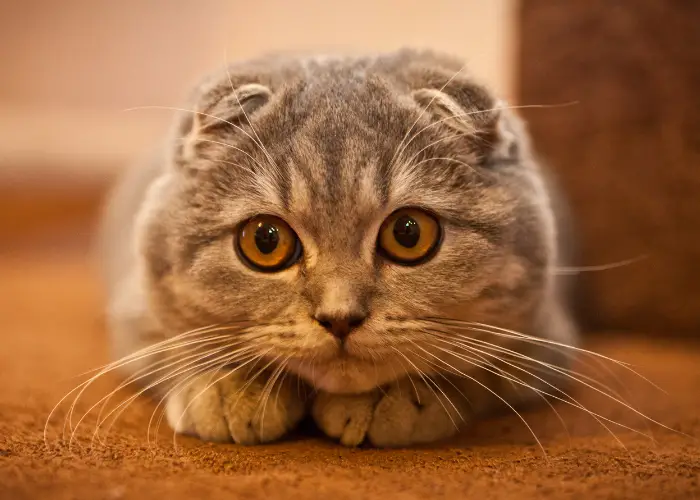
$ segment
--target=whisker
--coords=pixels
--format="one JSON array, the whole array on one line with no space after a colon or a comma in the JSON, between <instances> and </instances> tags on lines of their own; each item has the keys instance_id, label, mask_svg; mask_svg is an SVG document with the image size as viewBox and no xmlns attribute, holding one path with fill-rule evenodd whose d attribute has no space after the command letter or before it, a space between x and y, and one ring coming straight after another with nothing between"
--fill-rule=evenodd
<instances>
[{"instance_id":1,"label":"whisker","mask_svg":"<svg viewBox=\"0 0 700 500\"><path fill-rule=\"evenodd\" d=\"M655 388L667 395L669 394L663 389L643 375L632 369L629 363L623 362L596 352L554 341L547 339L536 337L519 332L491 325L480 323L472 323L477 327L476 331L479 331L509 338L521 339L528 342L552 345L565 348L597 358L609 361L629 371ZM477 329L482 327L482 330Z\"/></svg>"},{"instance_id":2,"label":"whisker","mask_svg":"<svg viewBox=\"0 0 700 500\"><path fill-rule=\"evenodd\" d=\"M257 160L257 159L247 152L242 149L225 142L210 139L206 139L201 137L198 137L193 140L199 142L201 142L218 145L234 150L243 154L249 158L253 162L261 169L265 168ZM256 175L253 171L245 167L241 167L244 170L252 175ZM236 164L230 163L239 167L241 166Z\"/></svg>"},{"instance_id":3,"label":"whisker","mask_svg":"<svg viewBox=\"0 0 700 500\"><path fill-rule=\"evenodd\" d=\"M517 380L522 386L529 386L525 382L518 378L507 373L492 362L489 361L481 356L478 357L494 369L499 371L498 376L507 380L511 385L516 386L515 382L509 377L511 376ZM571 440L571 436L567 426L563 418L556 408L550 403L544 395L537 391L535 392L549 407L562 425L570 441ZM470 404L473 408L473 406L467 397L460 390L460 392ZM453 370L457 369L443 361L445 363ZM503 374L511 375L503 378ZM427 352L419 346L418 347L425 352ZM438 369L439 367L435 364ZM453 383L452 385L456 387Z\"/></svg>"},{"instance_id":4,"label":"whisker","mask_svg":"<svg viewBox=\"0 0 700 500\"><path fill-rule=\"evenodd\" d=\"M194 401L213 386L222 380L229 377L239 369L250 364L264 358L273 348L269 348L268 350L256 356L251 360L244 363L233 368L220 377L206 385L201 391L191 398L187 406L183 409L182 413L177 422L173 427L178 428L187 411ZM241 395L257 377L261 373L278 359L279 355L266 365L238 391ZM177 435L175 431L173 434L173 446L177 446L176 439ZM239 397L234 404L234 409L240 398L240 394Z\"/></svg>"},{"instance_id":5,"label":"whisker","mask_svg":"<svg viewBox=\"0 0 700 500\"><path fill-rule=\"evenodd\" d=\"M190 109L167 106L151 105L141 106L127 108L121 111L126 112L142 110L165 110L182 112L195 114L194 115L207 117L228 125L239 131L253 141L257 146L261 146L256 141L254 137L252 136L240 126L232 122L211 114Z\"/></svg>"},{"instance_id":6,"label":"whisker","mask_svg":"<svg viewBox=\"0 0 700 500\"><path fill-rule=\"evenodd\" d=\"M542 399L552 410L561 423L570 439L568 427L559 413L554 407L543 395L538 393L538 394ZM453 383L447 378L443 376L444 379L450 383L453 387L459 391L473 409L472 403L464 393ZM493 363L484 358L480 357L486 363L495 369L502 373L507 373ZM415 346L428 354L431 354L415 342L411 341ZM443 361L453 373L458 369ZM432 363L433 366L439 369L441 368L435 363L423 358L428 362ZM515 383L507 377L502 377L507 379L514 387ZM524 386L525 384L520 378L520 381Z\"/></svg>"},{"instance_id":7,"label":"whisker","mask_svg":"<svg viewBox=\"0 0 700 500\"><path fill-rule=\"evenodd\" d=\"M66 420L72 432L73 428L73 424L72 421L74 410L80 398L90 385L100 377L111 371L121 368L126 365L163 352L178 349L184 346L209 342L208 338L192 340L166 346L162 346L156 349L155 347L149 352L140 356L134 357L122 363L117 362L111 367L102 371L87 381L77 387L74 391L82 387L70 407ZM64 433L65 431L65 422L64 424Z\"/></svg>"},{"instance_id":8,"label":"whisker","mask_svg":"<svg viewBox=\"0 0 700 500\"><path fill-rule=\"evenodd\" d=\"M243 114L255 137L256 143L259 146L263 153L274 168L277 173L281 170L269 153L254 127L240 100L233 83L231 74L229 69L227 52L225 50L224 57L225 57L226 71L232 93L235 96L240 109Z\"/></svg>"},{"instance_id":9,"label":"whisker","mask_svg":"<svg viewBox=\"0 0 700 500\"><path fill-rule=\"evenodd\" d=\"M375 353L370 349L367 351L370 355L372 359L375 376L375 380L379 381L378 362L377 364L378 357L377 353ZM380 386L377 386L377 389L385 396L387 395L386 391ZM398 375L395 375L394 381L398 379ZM394 373L396 373L395 370L394 368ZM392 368L393 370L393 365Z\"/></svg>"},{"instance_id":10,"label":"whisker","mask_svg":"<svg viewBox=\"0 0 700 500\"><path fill-rule=\"evenodd\" d=\"M447 365L451 368L457 371L458 374L464 378L469 379L483 388L496 397L512 410L527 428L537 443L544 456L548 461L548 456L543 445L532 428L524 417L506 400L486 385L474 377L465 373L462 371L457 369L445 362L439 357L432 353L426 351L429 355L433 357L441 363ZM432 346L449 354L453 354L449 350L443 349L436 345ZM472 362L471 364L479 368L480 366Z\"/></svg>"},{"instance_id":11,"label":"whisker","mask_svg":"<svg viewBox=\"0 0 700 500\"><path fill-rule=\"evenodd\" d=\"M100 422L102 418L102 414L111 399L115 394L129 386L138 382L146 379L159 372L180 364L185 361L196 358L195 362L222 351L229 349L232 345L227 345L214 349L203 352L191 353L209 345L197 345L186 352L171 355L148 366L137 371L125 380L88 410L89 414L95 407L101 403L101 407L96 418L96 422ZM228 338L230 341L230 336L219 336L222 338ZM211 345L218 342L212 341Z\"/></svg>"},{"instance_id":12,"label":"whisker","mask_svg":"<svg viewBox=\"0 0 700 500\"><path fill-rule=\"evenodd\" d=\"M547 368L549 374L556 375L565 379L570 378L570 375L575 375L597 385L603 389L615 394L618 394L613 389L596 379L571 369L557 366L559 371L553 373L550 368L557 365L552 365L543 361L528 357L517 351L501 346L492 343L484 340L471 337L460 333L439 331L444 335L448 335L451 340L456 334L461 340L479 344L485 348L492 349L497 349L501 352L512 356L529 360L537 365L541 369ZM549 349L553 346L545 345L540 346ZM586 364L585 358L580 360ZM601 361L597 358L592 358L599 362ZM563 353L568 356L570 353ZM476 331L482 331L477 328Z\"/></svg>"},{"instance_id":13,"label":"whisker","mask_svg":"<svg viewBox=\"0 0 700 500\"><path fill-rule=\"evenodd\" d=\"M433 394L443 408L455 428L458 429L459 427L452 417L449 411L433 388L424 374L406 355L394 347L391 347L404 358L414 369L428 388ZM433 381L430 380L450 404L456 411L462 421L465 421L460 412L456 407L449 397L445 393L441 387ZM421 404L420 399L418 399L418 403Z\"/></svg>"},{"instance_id":14,"label":"whisker","mask_svg":"<svg viewBox=\"0 0 700 500\"><path fill-rule=\"evenodd\" d=\"M562 399L543 390L526 383L521 379L506 371L489 363L497 369L499 373L491 372L505 379L523 386L542 396L545 401L543 394L571 405L584 411L593 417L620 445L623 449L627 450L626 446L610 428L601 421L601 418L605 420L642 435L653 440L651 437L637 430L606 418L598 415L587 408L569 394L542 378L525 369L491 353L470 346L468 349L469 352L477 355L479 359L486 360L476 353L478 353L495 358L496 360L522 372L557 391L569 400ZM550 405L566 428L562 418L552 405ZM468 360L463 358L455 353L451 354L463 360L473 362L473 358Z\"/></svg>"},{"instance_id":15,"label":"whisker","mask_svg":"<svg viewBox=\"0 0 700 500\"><path fill-rule=\"evenodd\" d=\"M464 394L462 390L447 377L443 374L441 370L438 370L435 374L439 376L453 387L467 402L471 407L472 404L468 397ZM440 368L433 361L418 354L411 350L411 354L417 357L422 360L430 366ZM463 423L465 420L461 413L455 406L449 398L443 393L443 394L453 407L459 416ZM406 340L412 344L419 349L426 351L413 341L407 338Z\"/></svg>"},{"instance_id":16,"label":"whisker","mask_svg":"<svg viewBox=\"0 0 700 500\"><path fill-rule=\"evenodd\" d=\"M253 171L246 167L237 163L221 159L220 159L215 160L219 163L222 163L234 166L248 173L252 176L256 175Z\"/></svg>"},{"instance_id":17,"label":"whisker","mask_svg":"<svg viewBox=\"0 0 700 500\"><path fill-rule=\"evenodd\" d=\"M573 102L549 105L523 105L501 106L497 106L489 109L472 111L463 113L457 113L432 122L424 127L413 135L403 147L400 142L401 152L397 151L390 165L393 165L394 161L402 154L415 138L425 131L442 123L451 120L479 114L490 113L499 110L519 109L538 108L546 108L565 107L579 103L576 101L572 101ZM426 107L423 112L430 106L437 95L436 94ZM422 115L423 113L421 114L414 124L415 125ZM413 127L408 131L410 132Z\"/></svg>"},{"instance_id":18,"label":"whisker","mask_svg":"<svg viewBox=\"0 0 700 500\"><path fill-rule=\"evenodd\" d=\"M472 166L463 161L459 160L455 158L445 157L430 157L413 164L411 164L410 168L413 169L422 164L427 163L433 161L446 161L458 164L463 166L479 174L479 172Z\"/></svg>"},{"instance_id":19,"label":"whisker","mask_svg":"<svg viewBox=\"0 0 700 500\"><path fill-rule=\"evenodd\" d=\"M234 338L229 334L217 335L179 343L160 349L155 350L147 355L141 356L134 361L140 360L147 357L152 356L170 351L179 351L166 356L136 371L123 381L115 390L116 391L136 382L142 378L150 374L143 374L151 370L155 370L159 366L164 365L174 359L180 359L183 355L191 353L203 348L220 343L224 341L239 340L242 342L249 341L246 339L241 340L239 336Z\"/></svg>"},{"instance_id":20,"label":"whisker","mask_svg":"<svg viewBox=\"0 0 700 500\"><path fill-rule=\"evenodd\" d=\"M521 332L483 323L458 320L449 318L431 317L424 317L419 319L429 322L475 331L479 331L506 338L539 344L546 344L553 345L592 356L601 358L629 369L630 364L604 355L596 352L548 339L525 334ZM482 328L482 330L474 330L475 327Z\"/></svg>"},{"instance_id":21,"label":"whisker","mask_svg":"<svg viewBox=\"0 0 700 500\"><path fill-rule=\"evenodd\" d=\"M659 422L638 410L625 401L606 392L586 381L574 374L565 372L562 368L540 360L522 355L524 354L509 350L510 354L525 358L533 362L546 367L550 370L565 376L570 379L575 381L613 401L619 404L645 419L673 432L680 432L660 422ZM654 442L655 440L650 436L638 430L611 420L603 416L596 413L595 415L598 417L644 436ZM492 345L492 347L499 349L507 349L500 346ZM475 340L465 336L463 339ZM588 412L589 409L581 408ZM550 387L550 383L545 381ZM561 390L559 389L555 387L556 390ZM550 395L550 397L557 397Z\"/></svg>"},{"instance_id":22,"label":"whisker","mask_svg":"<svg viewBox=\"0 0 700 500\"><path fill-rule=\"evenodd\" d=\"M246 352L253 347L243 347L231 353L231 349L242 344L255 340L260 335L255 335L244 339L236 338L228 338L229 342L225 345L210 349L206 351L188 355L157 368L150 370L147 374L139 376L133 380L127 380L97 403L85 413L84 418L98 405L104 400L100 411L97 417L96 427L93 439L96 437L99 430L104 423L114 411L118 410L120 406L126 404L127 406L142 394L158 386L179 375L188 371L197 369L201 366L200 361L205 360L223 351L227 351L226 353L209 361L215 363L219 360L224 359L225 363L230 361L230 356L235 356ZM142 379L169 368L175 366L175 369L149 385L145 387L135 395L132 396L114 409L103 419L101 416L105 408L108 400L121 389L138 380ZM126 405L112 420L114 424L121 414L126 409ZM178 356L170 356L171 359ZM146 370L153 367L149 366ZM193 360L186 363L187 360ZM203 347L199 346L196 349Z\"/></svg>"},{"instance_id":23,"label":"whisker","mask_svg":"<svg viewBox=\"0 0 700 500\"><path fill-rule=\"evenodd\" d=\"M403 152L416 136L414 136L406 142L407 139L416 125L430 107L439 94L441 92L468 66L465 63L459 70L442 85L439 90L424 107L416 119L411 126L406 132L396 149L394 154L389 164L389 168L392 169L396 160Z\"/></svg>"},{"instance_id":24,"label":"whisker","mask_svg":"<svg viewBox=\"0 0 700 500\"><path fill-rule=\"evenodd\" d=\"M283 385L286 378L289 374L289 371L286 369L288 365L289 360L291 359L292 355L290 355L282 364L284 368L283 373L281 379L277 385L277 389L275 397L275 404L277 405L279 402L279 397L280 391ZM300 400L301 398L300 394L299 396Z\"/></svg>"},{"instance_id":25,"label":"whisker","mask_svg":"<svg viewBox=\"0 0 700 500\"><path fill-rule=\"evenodd\" d=\"M179 367L146 386L111 410L101 421L97 423L96 432L111 416L117 412L112 421L114 423L125 410L132 403L142 395L152 389L180 375L189 371L199 369L202 365L198 362L212 355L207 353L202 356ZM226 360L227 363L234 361L236 357L254 348L249 346L232 352L228 352L209 361L204 362L208 364L215 364L222 360ZM97 406L98 402L84 415L78 423L78 427L88 413ZM74 429L70 442L72 442L75 433ZM225 347L218 351L226 349Z\"/></svg>"},{"instance_id":26,"label":"whisker","mask_svg":"<svg viewBox=\"0 0 700 500\"><path fill-rule=\"evenodd\" d=\"M290 354L287 358L280 363L273 372L264 385L259 398L262 399L262 409L259 400L258 406L254 415L256 417L260 410L260 439L264 440L264 420L267 403L277 380L280 376L284 369L286 364L292 355Z\"/></svg>"},{"instance_id":27,"label":"whisker","mask_svg":"<svg viewBox=\"0 0 700 500\"><path fill-rule=\"evenodd\" d=\"M555 274L560 275L574 275L579 274L582 272L599 272L627 266L648 258L648 255L644 254L637 257L623 260L606 264L585 266L575 266L569 267L565 266L559 267L555 267L554 270Z\"/></svg>"},{"instance_id":28,"label":"whisker","mask_svg":"<svg viewBox=\"0 0 700 500\"><path fill-rule=\"evenodd\" d=\"M147 440L150 448L150 438L152 422L158 412L160 407L163 406L163 410L161 411L157 421L154 433L155 437L154 442L154 447L157 443L157 437L164 417L166 413L166 409L164 405L170 397L178 396L182 391L186 390L190 383L207 372L211 372L209 379L207 383L210 383L214 376L227 365L233 362L251 362L258 357L254 354L248 354L248 355L233 359L229 357L220 362L220 358L199 366L191 373L171 387L159 400L151 415L147 429Z\"/></svg>"},{"instance_id":29,"label":"whisker","mask_svg":"<svg viewBox=\"0 0 700 500\"><path fill-rule=\"evenodd\" d=\"M44 441L46 446L48 446L48 427L53 415L66 399L76 392L78 392L70 408L64 424L64 430L63 437L65 440L65 426L69 422L72 430L72 417L75 406L82 395L92 383L105 374L120 368L128 364L139 360L150 355L158 349L164 348L191 336L207 334L218 329L223 329L232 328L231 326L217 325L210 325L208 326L188 331L163 341L138 350L133 353L113 362L107 364L102 367L86 372L86 374L98 372L97 373L64 395L57 403L50 412L45 423L44 430Z\"/></svg>"},{"instance_id":30,"label":"whisker","mask_svg":"<svg viewBox=\"0 0 700 500\"><path fill-rule=\"evenodd\" d=\"M171 343L178 342L193 336L202 334L205 335L221 329L228 329L244 322L231 322L224 324L215 324L190 330L185 332L152 344L131 353L130 354L101 366L86 371L75 376L79 377L91 374L108 368L112 368L125 361L144 355L148 355L151 349L169 345ZM248 320L244 323L250 323Z\"/></svg>"},{"instance_id":31,"label":"whisker","mask_svg":"<svg viewBox=\"0 0 700 500\"><path fill-rule=\"evenodd\" d=\"M420 395L415 384L413 380L409 375L407 378L412 385L416 396L416 401L420 404L421 404ZM410 370L406 370L404 367L404 370L407 374L410 373ZM398 351L396 351L400 353L404 359L405 357ZM396 350L395 347L394 350ZM400 358L399 361L401 361Z\"/></svg>"},{"instance_id":32,"label":"whisker","mask_svg":"<svg viewBox=\"0 0 700 500\"><path fill-rule=\"evenodd\" d=\"M418 156L425 151L431 147L439 143L444 141L453 139L464 136L470 134L464 133L460 133L442 137L430 143L421 149L405 162L408 165L416 166L412 164ZM470 166L468 167L474 171L474 172L479 173L477 170Z\"/></svg>"}]
</instances>

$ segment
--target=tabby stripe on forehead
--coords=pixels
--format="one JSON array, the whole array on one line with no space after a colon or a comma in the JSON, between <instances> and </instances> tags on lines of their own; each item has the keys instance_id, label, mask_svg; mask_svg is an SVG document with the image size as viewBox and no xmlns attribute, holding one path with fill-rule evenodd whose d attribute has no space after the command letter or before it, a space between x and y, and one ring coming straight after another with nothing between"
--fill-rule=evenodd
<instances>
[{"instance_id":1,"label":"tabby stripe on forehead","mask_svg":"<svg viewBox=\"0 0 700 500\"><path fill-rule=\"evenodd\" d=\"M284 158L289 158L289 149L288 145L282 153L282 159L276 161L278 168L275 170L279 173L273 177L277 183L275 184L280 202L285 211L290 211L291 195L291 177L290 168L292 168Z\"/></svg>"}]
</instances>

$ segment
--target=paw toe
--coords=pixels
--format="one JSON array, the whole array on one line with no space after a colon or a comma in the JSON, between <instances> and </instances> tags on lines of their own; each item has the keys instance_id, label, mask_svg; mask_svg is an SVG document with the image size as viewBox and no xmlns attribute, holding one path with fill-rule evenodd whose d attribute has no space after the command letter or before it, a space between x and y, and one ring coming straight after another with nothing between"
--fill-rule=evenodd
<instances>
[{"instance_id":1,"label":"paw toe","mask_svg":"<svg viewBox=\"0 0 700 500\"><path fill-rule=\"evenodd\" d=\"M339 440L341 444L351 447L357 446L363 442L372 419L374 407L378 398L377 394L345 395L337 395L322 392L317 395L312 410L312 415L317 424L326 435Z\"/></svg>"}]
</instances>

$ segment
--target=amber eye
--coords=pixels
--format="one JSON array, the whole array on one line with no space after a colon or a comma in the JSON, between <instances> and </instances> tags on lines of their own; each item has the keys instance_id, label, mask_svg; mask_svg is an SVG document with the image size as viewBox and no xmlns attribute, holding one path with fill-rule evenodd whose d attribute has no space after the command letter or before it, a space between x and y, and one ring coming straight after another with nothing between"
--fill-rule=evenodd
<instances>
[{"instance_id":1,"label":"amber eye","mask_svg":"<svg viewBox=\"0 0 700 500\"><path fill-rule=\"evenodd\" d=\"M268 215L259 215L247 221L239 227L237 242L239 253L248 264L258 270L265 271L277 271L288 267L295 263L301 253L301 246L297 236L287 223L280 218Z\"/></svg>"},{"instance_id":2,"label":"amber eye","mask_svg":"<svg viewBox=\"0 0 700 500\"><path fill-rule=\"evenodd\" d=\"M441 231L440 226L435 217L422 210L413 208L403 208L395 212L385 220L380 230L378 241L379 248L389 259L402 264L417 264L430 257L440 241Z\"/></svg>"}]
</instances>

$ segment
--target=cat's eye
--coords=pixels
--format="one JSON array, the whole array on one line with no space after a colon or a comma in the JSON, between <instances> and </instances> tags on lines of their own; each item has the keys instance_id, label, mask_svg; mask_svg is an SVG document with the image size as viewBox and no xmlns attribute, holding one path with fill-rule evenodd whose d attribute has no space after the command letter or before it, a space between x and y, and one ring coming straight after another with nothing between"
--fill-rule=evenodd
<instances>
[{"instance_id":1,"label":"cat's eye","mask_svg":"<svg viewBox=\"0 0 700 500\"><path fill-rule=\"evenodd\" d=\"M404 208L396 211L385 220L381 227L378 239L378 246L381 252L388 258L400 264L413 265L420 263L430 258L438 246L441 236L440 224L434 216L422 210L414 208Z\"/></svg>"},{"instance_id":2,"label":"cat's eye","mask_svg":"<svg viewBox=\"0 0 700 500\"><path fill-rule=\"evenodd\" d=\"M301 245L295 232L280 218L269 215L260 215L250 219L241 225L238 231L237 244L238 252L245 262L255 269L268 272L281 270L290 266L296 262L301 254Z\"/></svg>"}]
</instances>

